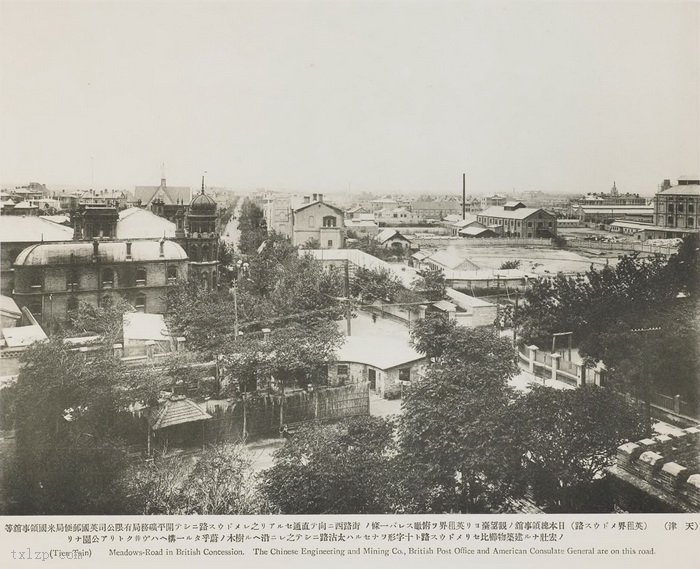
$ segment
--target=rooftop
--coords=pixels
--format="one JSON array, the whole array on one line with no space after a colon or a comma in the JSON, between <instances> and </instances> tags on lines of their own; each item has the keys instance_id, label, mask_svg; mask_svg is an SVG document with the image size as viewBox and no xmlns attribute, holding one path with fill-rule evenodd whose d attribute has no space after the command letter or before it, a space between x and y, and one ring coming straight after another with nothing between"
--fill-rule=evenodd
<instances>
[{"instance_id":1,"label":"rooftop","mask_svg":"<svg viewBox=\"0 0 700 569\"><path fill-rule=\"evenodd\" d=\"M659 193L665 196L668 195L685 195L700 196L700 185L696 184L690 184L690 183L671 187Z\"/></svg>"},{"instance_id":2,"label":"rooftop","mask_svg":"<svg viewBox=\"0 0 700 569\"><path fill-rule=\"evenodd\" d=\"M0 243L22 243L43 242L72 241L73 237L73 229L50 221L41 217L37 217L3 216L0 226Z\"/></svg>"},{"instance_id":3,"label":"rooftop","mask_svg":"<svg viewBox=\"0 0 700 569\"><path fill-rule=\"evenodd\" d=\"M126 250L126 242L122 241L118 242L112 241L99 242L98 249L98 257L102 263L139 262L166 260L187 260L187 255L179 244L167 240L163 242L164 256L160 256L160 241L134 241L131 245L131 258L127 259ZM33 245L23 250L17 257L15 261L15 266L39 266L69 264L73 262L91 262L93 258L93 242L82 242L60 243L42 243Z\"/></svg>"},{"instance_id":4,"label":"rooftop","mask_svg":"<svg viewBox=\"0 0 700 569\"><path fill-rule=\"evenodd\" d=\"M480 216L496 217L500 218L517 219L522 220L538 212L543 211L547 212L541 208L520 207L519 209L509 210L504 209L505 206L492 206L477 214Z\"/></svg>"},{"instance_id":5,"label":"rooftop","mask_svg":"<svg viewBox=\"0 0 700 569\"><path fill-rule=\"evenodd\" d=\"M408 242L410 240L402 235L397 229L388 228L381 231L375 238L379 243L383 243L387 241L392 238L398 238Z\"/></svg>"},{"instance_id":6,"label":"rooftop","mask_svg":"<svg viewBox=\"0 0 700 569\"><path fill-rule=\"evenodd\" d=\"M35 324L34 325L6 328L2 329L2 335L8 348L28 346L40 341L46 340L47 336L39 324Z\"/></svg>"},{"instance_id":7,"label":"rooftop","mask_svg":"<svg viewBox=\"0 0 700 569\"><path fill-rule=\"evenodd\" d=\"M423 355L419 353L403 339L390 336L348 336L346 341L339 349L336 356L337 362L348 362L363 363L382 370L386 370L423 359Z\"/></svg>"},{"instance_id":8,"label":"rooftop","mask_svg":"<svg viewBox=\"0 0 700 569\"><path fill-rule=\"evenodd\" d=\"M116 235L118 239L158 239L163 237L170 238L174 238L176 229L175 224L143 208L132 207L124 210L119 213L119 220L117 223Z\"/></svg>"},{"instance_id":9,"label":"rooftop","mask_svg":"<svg viewBox=\"0 0 700 569\"><path fill-rule=\"evenodd\" d=\"M157 430L168 427L180 424L211 419L212 417L193 401L183 396L172 396L153 411L149 421L153 430Z\"/></svg>"},{"instance_id":10,"label":"rooftop","mask_svg":"<svg viewBox=\"0 0 700 569\"><path fill-rule=\"evenodd\" d=\"M130 340L142 340L169 341L171 337L163 316L162 314L154 314L146 313L132 312L123 314L123 337L125 341Z\"/></svg>"}]
</instances>

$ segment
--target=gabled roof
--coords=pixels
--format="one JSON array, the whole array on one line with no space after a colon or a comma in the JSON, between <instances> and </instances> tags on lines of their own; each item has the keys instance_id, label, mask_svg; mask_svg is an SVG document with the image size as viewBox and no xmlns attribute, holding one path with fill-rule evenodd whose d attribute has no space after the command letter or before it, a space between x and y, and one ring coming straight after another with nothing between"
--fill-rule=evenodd
<instances>
[{"instance_id":1,"label":"gabled roof","mask_svg":"<svg viewBox=\"0 0 700 569\"><path fill-rule=\"evenodd\" d=\"M116 237L119 239L144 239L175 238L176 227L174 223L151 212L142 208L132 207L119 212L119 218L116 229Z\"/></svg>"},{"instance_id":2,"label":"gabled roof","mask_svg":"<svg viewBox=\"0 0 700 569\"><path fill-rule=\"evenodd\" d=\"M387 228L380 232L375 238L379 243L384 243L390 239L395 238L402 240L410 244L410 240L404 236L396 229Z\"/></svg>"},{"instance_id":3,"label":"gabled roof","mask_svg":"<svg viewBox=\"0 0 700 569\"><path fill-rule=\"evenodd\" d=\"M333 210L339 214L344 216L344 212L341 209L331 205L324 201L320 201L316 200L318 201L313 201L307 204L303 204L293 210L295 214L296 213L305 209L316 205L320 205L325 206Z\"/></svg>"},{"instance_id":4,"label":"gabled roof","mask_svg":"<svg viewBox=\"0 0 700 569\"><path fill-rule=\"evenodd\" d=\"M0 243L20 243L68 241L72 241L73 235L73 229L39 217L4 216L0 222Z\"/></svg>"},{"instance_id":5,"label":"gabled roof","mask_svg":"<svg viewBox=\"0 0 700 569\"><path fill-rule=\"evenodd\" d=\"M154 199L158 198L163 200L164 204L169 205L175 205L179 203L189 204L191 197L191 189L187 187L169 186L136 186L134 193L134 201L141 201L142 206L149 206Z\"/></svg>"},{"instance_id":6,"label":"gabled roof","mask_svg":"<svg viewBox=\"0 0 700 569\"><path fill-rule=\"evenodd\" d=\"M211 419L212 417L198 406L195 402L183 396L172 396L151 413L149 420L152 429L157 430L181 424Z\"/></svg>"},{"instance_id":7,"label":"gabled roof","mask_svg":"<svg viewBox=\"0 0 700 569\"><path fill-rule=\"evenodd\" d=\"M552 217L556 217L542 208L523 207L513 210L505 210L503 206L492 206L478 213L477 216L485 216L499 218L516 219L521 220L526 218L541 211Z\"/></svg>"},{"instance_id":8,"label":"gabled roof","mask_svg":"<svg viewBox=\"0 0 700 569\"><path fill-rule=\"evenodd\" d=\"M493 230L479 225L480 226L475 226L465 227L459 230L459 235L473 236L477 236L482 234L485 232L494 233Z\"/></svg>"},{"instance_id":9,"label":"gabled roof","mask_svg":"<svg viewBox=\"0 0 700 569\"><path fill-rule=\"evenodd\" d=\"M463 265L466 265L473 269L478 269L478 265L463 257L453 250L441 250L431 254L427 261L431 261L436 263L447 269L454 270Z\"/></svg>"}]
</instances>

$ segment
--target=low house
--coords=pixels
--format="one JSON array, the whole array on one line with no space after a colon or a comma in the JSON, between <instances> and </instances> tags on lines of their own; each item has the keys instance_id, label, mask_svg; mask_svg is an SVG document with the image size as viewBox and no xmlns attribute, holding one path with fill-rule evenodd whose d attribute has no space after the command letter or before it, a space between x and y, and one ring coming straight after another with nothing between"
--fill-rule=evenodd
<instances>
[{"instance_id":1,"label":"low house","mask_svg":"<svg viewBox=\"0 0 700 569\"><path fill-rule=\"evenodd\" d=\"M35 343L47 340L47 335L27 308L19 309L16 303L10 298L2 296L2 327L0 331L0 386L7 381L14 380L19 374L21 354L29 347Z\"/></svg>"},{"instance_id":2,"label":"low house","mask_svg":"<svg viewBox=\"0 0 700 569\"><path fill-rule=\"evenodd\" d=\"M386 336L349 336L337 352L336 362L329 366L328 374L329 384L333 386L367 382L371 391L385 398L393 398L400 397L404 386L419 377L428 359L410 346L406 339Z\"/></svg>"},{"instance_id":3,"label":"low house","mask_svg":"<svg viewBox=\"0 0 700 569\"><path fill-rule=\"evenodd\" d=\"M422 265L427 265L433 269L438 269L454 271L471 270L478 270L479 266L462 256L454 250L447 249L438 251L432 254L427 258L422 261Z\"/></svg>"},{"instance_id":4,"label":"low house","mask_svg":"<svg viewBox=\"0 0 700 569\"><path fill-rule=\"evenodd\" d=\"M359 213L350 218L346 218L345 222L345 226L348 231L351 231L358 235L376 236L379 232L379 227L374 218L374 215L370 213Z\"/></svg>"},{"instance_id":5,"label":"low house","mask_svg":"<svg viewBox=\"0 0 700 569\"><path fill-rule=\"evenodd\" d=\"M478 223L462 228L457 232L460 237L471 238L478 238L497 237L498 235L493 229L481 226Z\"/></svg>"},{"instance_id":6,"label":"low house","mask_svg":"<svg viewBox=\"0 0 700 569\"><path fill-rule=\"evenodd\" d=\"M386 248L397 249L407 249L410 247L411 241L395 229L385 229L378 234L375 239L379 244Z\"/></svg>"},{"instance_id":7,"label":"low house","mask_svg":"<svg viewBox=\"0 0 700 569\"><path fill-rule=\"evenodd\" d=\"M149 409L148 416L148 451L149 455L153 438L158 445L167 449L170 445L183 446L191 446L200 445L204 446L205 440L204 422L212 418L202 407L184 395L171 395L167 399L160 401L156 407Z\"/></svg>"},{"instance_id":8,"label":"low house","mask_svg":"<svg viewBox=\"0 0 700 569\"><path fill-rule=\"evenodd\" d=\"M154 314L131 312L123 315L123 351L125 358L148 356L150 351L151 357L168 354L176 351L176 344L168 329L162 314Z\"/></svg>"}]
</instances>

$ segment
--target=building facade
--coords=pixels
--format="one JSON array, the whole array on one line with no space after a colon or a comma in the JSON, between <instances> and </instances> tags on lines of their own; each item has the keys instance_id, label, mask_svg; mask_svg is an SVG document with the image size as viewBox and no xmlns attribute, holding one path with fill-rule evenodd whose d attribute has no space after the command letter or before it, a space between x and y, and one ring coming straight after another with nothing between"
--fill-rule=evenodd
<instances>
[{"instance_id":1,"label":"building facade","mask_svg":"<svg viewBox=\"0 0 700 569\"><path fill-rule=\"evenodd\" d=\"M671 186L667 179L660 192L656 194L654 204L654 224L669 233L668 237L679 237L685 234L695 233L699 230L700 212L700 179L685 178L687 179L679 179L677 186Z\"/></svg>"},{"instance_id":2,"label":"building facade","mask_svg":"<svg viewBox=\"0 0 700 569\"><path fill-rule=\"evenodd\" d=\"M295 209L293 213L293 232L292 241L294 245L302 246L310 240L318 240L321 249L340 249L344 247L345 239L345 231L344 212L340 209L323 202L323 194L318 194L316 201L310 201Z\"/></svg>"},{"instance_id":3,"label":"building facade","mask_svg":"<svg viewBox=\"0 0 700 569\"><path fill-rule=\"evenodd\" d=\"M492 230L501 236L524 238L555 237L557 233L557 220L555 215L540 208L528 208L521 202L509 202L502 206L493 206L477 214L477 222Z\"/></svg>"},{"instance_id":4,"label":"building facade","mask_svg":"<svg viewBox=\"0 0 700 569\"><path fill-rule=\"evenodd\" d=\"M41 324L56 319L63 319L69 309L77 307L80 301L99 306L105 301L105 297L114 294L121 296L141 312L162 313L166 311L166 295L168 287L187 278L188 264L187 255L183 248L175 242L162 239L158 241L101 241L96 239L92 242L78 241L67 243L42 243L33 245L20 252L14 263L15 274L14 299L20 307L26 306Z\"/></svg>"}]
</instances>

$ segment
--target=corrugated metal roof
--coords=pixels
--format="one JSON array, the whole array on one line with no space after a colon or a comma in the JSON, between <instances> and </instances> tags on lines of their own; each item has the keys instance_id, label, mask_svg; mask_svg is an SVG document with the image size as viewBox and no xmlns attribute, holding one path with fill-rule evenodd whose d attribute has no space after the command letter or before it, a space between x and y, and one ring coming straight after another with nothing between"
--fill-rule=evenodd
<instances>
[{"instance_id":1,"label":"corrugated metal roof","mask_svg":"<svg viewBox=\"0 0 700 569\"><path fill-rule=\"evenodd\" d=\"M211 419L213 417L207 413L194 402L182 396L175 396L162 403L158 409L153 412L150 418L150 422L152 430L157 430L181 424Z\"/></svg>"},{"instance_id":2,"label":"corrugated metal roof","mask_svg":"<svg viewBox=\"0 0 700 569\"><path fill-rule=\"evenodd\" d=\"M98 251L98 257L101 263L139 262L165 260L187 260L187 255L182 247L175 242L166 240L163 244L164 250L164 256L160 256L160 241L134 241L131 245L131 258L127 260L126 251L126 242L99 242ZM74 262L91 262L93 258L93 242L71 242L69 243L44 243L33 245L23 250L17 257L15 261L15 266L41 266L67 264Z\"/></svg>"}]
</instances>

